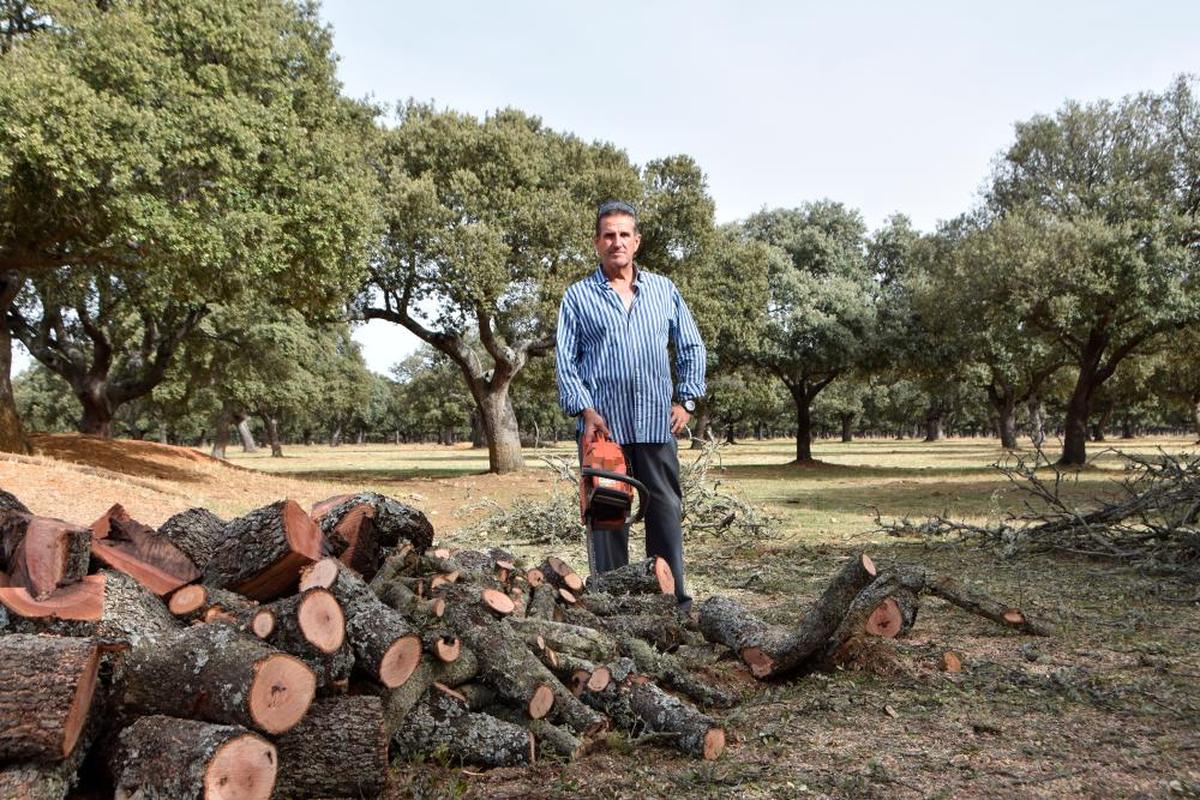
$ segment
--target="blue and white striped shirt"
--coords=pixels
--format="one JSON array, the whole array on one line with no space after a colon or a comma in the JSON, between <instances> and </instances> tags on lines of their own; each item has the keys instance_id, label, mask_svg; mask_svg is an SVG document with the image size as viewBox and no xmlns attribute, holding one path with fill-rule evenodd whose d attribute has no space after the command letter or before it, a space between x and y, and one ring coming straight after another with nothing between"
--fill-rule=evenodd
<instances>
[{"instance_id":1,"label":"blue and white striped shirt","mask_svg":"<svg viewBox=\"0 0 1200 800\"><path fill-rule=\"evenodd\" d=\"M668 278L637 269L633 283L634 299L629 312L600 267L590 276L570 286L564 294L558 317L556 363L560 405L568 415L576 416L586 408L593 408L604 418L618 444L671 442L670 411L673 396L681 400L705 395L706 351L694 320L675 285ZM667 342L674 344L677 381L673 394Z\"/></svg>"}]
</instances>

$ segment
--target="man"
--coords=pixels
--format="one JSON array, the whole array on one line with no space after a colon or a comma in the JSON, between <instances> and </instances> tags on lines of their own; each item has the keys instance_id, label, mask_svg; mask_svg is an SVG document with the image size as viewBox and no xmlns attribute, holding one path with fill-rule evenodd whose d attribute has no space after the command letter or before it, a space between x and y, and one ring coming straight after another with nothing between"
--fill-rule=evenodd
<instances>
[{"instance_id":1,"label":"man","mask_svg":"<svg viewBox=\"0 0 1200 800\"><path fill-rule=\"evenodd\" d=\"M647 557L660 556L668 562L675 578L675 590L683 613L690 609L691 599L685 590L681 524L682 508L676 440L705 391L706 352L695 323L676 287L669 279L641 270L634 261L640 242L635 209L628 203L608 200L597 209L594 245L601 264L593 274L569 287L563 297L558 317L556 362L560 404L567 414L579 417L579 434L585 438L600 430L621 445L631 475L646 485L648 492L645 520ZM599 532L593 539L594 570L604 572L628 563L628 530ZM673 388L667 342L674 346L676 381Z\"/></svg>"}]
</instances>

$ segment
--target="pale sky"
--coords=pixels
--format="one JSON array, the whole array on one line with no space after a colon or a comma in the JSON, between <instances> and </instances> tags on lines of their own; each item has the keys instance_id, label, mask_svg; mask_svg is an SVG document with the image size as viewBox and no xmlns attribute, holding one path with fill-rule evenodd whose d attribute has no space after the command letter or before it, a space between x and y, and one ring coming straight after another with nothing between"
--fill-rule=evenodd
<instances>
[{"instance_id":1,"label":"pale sky","mask_svg":"<svg viewBox=\"0 0 1200 800\"><path fill-rule=\"evenodd\" d=\"M479 115L509 105L540 116L550 126L590 140L607 140L625 149L636 163L675 153L689 153L705 171L720 222L741 218L761 208L788 207L826 197L859 209L872 229L894 212L905 213L924 231L970 207L995 155L1011 142L1013 122L1056 110L1067 98L1086 101L1163 88L1180 72L1200 73L1200 2L927 2L722 2L662 0L617 4L548 0L405 2L325 0L321 16L332 26L346 93L388 104L411 97ZM383 373L413 347L414 338L390 323L375 322L356 333L372 369Z\"/></svg>"}]
</instances>

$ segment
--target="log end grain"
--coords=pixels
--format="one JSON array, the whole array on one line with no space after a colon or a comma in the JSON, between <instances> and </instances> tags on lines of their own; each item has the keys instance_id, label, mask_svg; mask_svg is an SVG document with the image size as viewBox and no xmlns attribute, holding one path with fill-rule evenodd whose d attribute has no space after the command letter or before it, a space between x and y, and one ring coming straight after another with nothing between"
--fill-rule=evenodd
<instances>
[{"instance_id":1,"label":"log end grain","mask_svg":"<svg viewBox=\"0 0 1200 800\"><path fill-rule=\"evenodd\" d=\"M953 673L960 673L962 670L962 664L961 659L957 654L952 651L945 651L942 655L940 664L942 671Z\"/></svg>"},{"instance_id":2,"label":"log end grain","mask_svg":"<svg viewBox=\"0 0 1200 800\"><path fill-rule=\"evenodd\" d=\"M1002 617L1005 623L1015 626L1019 626L1024 624L1026 619L1023 613L1018 608L1011 608L1003 613Z\"/></svg>"},{"instance_id":3,"label":"log end grain","mask_svg":"<svg viewBox=\"0 0 1200 800\"><path fill-rule=\"evenodd\" d=\"M457 637L449 635L445 635L438 638L434 645L434 653L438 660L444 663L451 663L457 660L461 653L461 642Z\"/></svg>"},{"instance_id":4,"label":"log end grain","mask_svg":"<svg viewBox=\"0 0 1200 800\"><path fill-rule=\"evenodd\" d=\"M260 639L267 639L274 632L277 622L275 613L268 609L260 609L254 613L248 627L251 632Z\"/></svg>"},{"instance_id":5,"label":"log end grain","mask_svg":"<svg viewBox=\"0 0 1200 800\"><path fill-rule=\"evenodd\" d=\"M190 584L180 588L171 595L168 601L168 608L175 616L184 616L195 612L205 605L208 599L208 593L205 587L199 584Z\"/></svg>"},{"instance_id":6,"label":"log end grain","mask_svg":"<svg viewBox=\"0 0 1200 800\"><path fill-rule=\"evenodd\" d=\"M551 687L545 684L538 684L534 690L529 700L527 709L530 719L541 719L545 717L553 707L555 698L554 693Z\"/></svg>"},{"instance_id":7,"label":"log end grain","mask_svg":"<svg viewBox=\"0 0 1200 800\"><path fill-rule=\"evenodd\" d=\"M272 654L255 664L255 674L248 697L250 715L257 725L266 732L276 734L289 730L303 718L316 694L316 678L312 670L299 659L285 654Z\"/></svg>"},{"instance_id":8,"label":"log end grain","mask_svg":"<svg viewBox=\"0 0 1200 800\"><path fill-rule=\"evenodd\" d=\"M545 582L545 577L543 572L537 568L531 568L525 572L526 580L530 587L536 587Z\"/></svg>"},{"instance_id":9,"label":"log end grain","mask_svg":"<svg viewBox=\"0 0 1200 800\"><path fill-rule=\"evenodd\" d=\"M342 607L330 591L318 588L306 592L301 600L297 611L298 625L308 642L324 653L334 653L341 647L345 638L346 622Z\"/></svg>"},{"instance_id":10,"label":"log end grain","mask_svg":"<svg viewBox=\"0 0 1200 800\"><path fill-rule=\"evenodd\" d=\"M205 797L215 800L268 800L271 796L275 786L278 763L275 746L256 735L248 733L230 740L219 748L206 768L204 779Z\"/></svg>"},{"instance_id":11,"label":"log end grain","mask_svg":"<svg viewBox=\"0 0 1200 800\"><path fill-rule=\"evenodd\" d=\"M592 673L586 683L586 688L591 691L596 692L600 692L607 688L612 681L612 672L607 666L598 666Z\"/></svg>"},{"instance_id":12,"label":"log end grain","mask_svg":"<svg viewBox=\"0 0 1200 800\"><path fill-rule=\"evenodd\" d=\"M484 605L500 615L506 616L513 613L515 609L515 604L512 599L502 592L496 589L488 588L481 589L481 600Z\"/></svg>"},{"instance_id":13,"label":"log end grain","mask_svg":"<svg viewBox=\"0 0 1200 800\"><path fill-rule=\"evenodd\" d=\"M870 614L865 625L865 630L868 634L884 638L895 638L903 628L903 615L898 602L893 598L889 597L877 606Z\"/></svg>"},{"instance_id":14,"label":"log end grain","mask_svg":"<svg viewBox=\"0 0 1200 800\"><path fill-rule=\"evenodd\" d=\"M305 568L301 573L299 589L302 592L312 588L323 588L327 589L333 586L339 573L339 562L337 558L331 557L326 557Z\"/></svg>"},{"instance_id":15,"label":"log end grain","mask_svg":"<svg viewBox=\"0 0 1200 800\"><path fill-rule=\"evenodd\" d=\"M866 553L862 553L860 558L861 565L868 575L873 576L877 576L877 568L874 562Z\"/></svg>"},{"instance_id":16,"label":"log end grain","mask_svg":"<svg viewBox=\"0 0 1200 800\"><path fill-rule=\"evenodd\" d=\"M702 754L703 760L716 760L723 753L725 746L725 732L720 728L711 728L704 736Z\"/></svg>"},{"instance_id":17,"label":"log end grain","mask_svg":"<svg viewBox=\"0 0 1200 800\"><path fill-rule=\"evenodd\" d=\"M772 675L775 669L775 660L760 647L745 647L740 654L742 659L748 666L755 677L761 679Z\"/></svg>"},{"instance_id":18,"label":"log end grain","mask_svg":"<svg viewBox=\"0 0 1200 800\"><path fill-rule=\"evenodd\" d=\"M670 567L666 560L660 557L656 557L654 565L654 570L660 589L663 594L675 594L675 580Z\"/></svg>"},{"instance_id":19,"label":"log end grain","mask_svg":"<svg viewBox=\"0 0 1200 800\"><path fill-rule=\"evenodd\" d=\"M413 674L420 663L421 657L421 641L419 636L414 634L397 639L387 650L381 660L378 678L386 688L393 689L403 685Z\"/></svg>"}]
</instances>

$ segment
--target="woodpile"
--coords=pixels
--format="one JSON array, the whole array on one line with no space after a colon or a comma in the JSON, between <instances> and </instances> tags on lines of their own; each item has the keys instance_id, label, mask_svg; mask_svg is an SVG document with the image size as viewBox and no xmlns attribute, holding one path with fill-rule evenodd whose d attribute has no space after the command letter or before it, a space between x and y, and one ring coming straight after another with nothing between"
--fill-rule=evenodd
<instances>
[{"instance_id":1,"label":"woodpile","mask_svg":"<svg viewBox=\"0 0 1200 800\"><path fill-rule=\"evenodd\" d=\"M733 694L687 668L679 647L728 646L759 679L779 678L837 664L853 640L904 635L915 622L920 597L929 593L1025 633L1047 633L1047 627L950 579L907 566L881 571L861 552L841 567L797 627L767 625L730 598L714 596L701 603L693 619L678 614L670 570L662 559L647 559L586 580L555 555L524 567L509 552L432 549L433 529L420 511L373 492L329 498L307 513L292 501L279 501L227 522L200 508L177 514L156 529L137 522L118 504L88 527L37 517L9 495L0 494L0 780L0 797L63 798L81 779L123 798L253 798L376 797L384 790L389 764L438 757L489 768L577 758L610 730L661 743L700 760L720 757L727 735L714 711L735 705Z\"/></svg>"}]
</instances>

